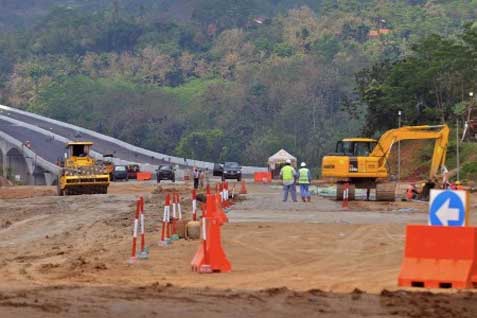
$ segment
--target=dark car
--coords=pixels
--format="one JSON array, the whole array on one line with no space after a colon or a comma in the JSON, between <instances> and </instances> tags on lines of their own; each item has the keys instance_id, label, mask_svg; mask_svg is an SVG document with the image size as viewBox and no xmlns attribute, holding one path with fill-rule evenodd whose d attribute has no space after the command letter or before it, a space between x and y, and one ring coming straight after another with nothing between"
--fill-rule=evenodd
<instances>
[{"instance_id":1,"label":"dark car","mask_svg":"<svg viewBox=\"0 0 477 318\"><path fill-rule=\"evenodd\" d=\"M222 177L223 173L223 165L216 163L215 162L213 169L213 176Z\"/></svg>"},{"instance_id":2,"label":"dark car","mask_svg":"<svg viewBox=\"0 0 477 318\"><path fill-rule=\"evenodd\" d=\"M241 181L242 174L241 171L241 167L238 163L234 162L225 162L224 166L223 167L223 171L222 180L229 179L236 179L237 181Z\"/></svg>"},{"instance_id":3,"label":"dark car","mask_svg":"<svg viewBox=\"0 0 477 318\"><path fill-rule=\"evenodd\" d=\"M127 166L123 165L115 165L112 172L112 180L114 181L123 180L128 181L128 173Z\"/></svg>"},{"instance_id":4,"label":"dark car","mask_svg":"<svg viewBox=\"0 0 477 318\"><path fill-rule=\"evenodd\" d=\"M170 180L173 182L175 182L175 170L173 166L171 165L161 165L156 172L157 174L157 183L158 183L162 180Z\"/></svg>"}]
</instances>

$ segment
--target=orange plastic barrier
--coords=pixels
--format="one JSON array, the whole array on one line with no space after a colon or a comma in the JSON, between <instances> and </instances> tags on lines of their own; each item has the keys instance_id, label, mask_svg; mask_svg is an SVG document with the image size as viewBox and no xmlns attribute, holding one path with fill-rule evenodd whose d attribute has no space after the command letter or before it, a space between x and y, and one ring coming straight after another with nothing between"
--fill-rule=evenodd
<instances>
[{"instance_id":1,"label":"orange plastic barrier","mask_svg":"<svg viewBox=\"0 0 477 318\"><path fill-rule=\"evenodd\" d=\"M272 179L272 175L271 172L255 172L254 175L254 182L257 183L271 183Z\"/></svg>"},{"instance_id":2,"label":"orange plastic barrier","mask_svg":"<svg viewBox=\"0 0 477 318\"><path fill-rule=\"evenodd\" d=\"M454 227L432 226L408 225L406 231L405 257L402 264L397 285L407 287L444 288L473 288L477 287L477 227Z\"/></svg>"},{"instance_id":3,"label":"orange plastic barrier","mask_svg":"<svg viewBox=\"0 0 477 318\"><path fill-rule=\"evenodd\" d=\"M137 172L137 181L144 181L151 180L152 178L152 173L150 172Z\"/></svg>"}]
</instances>

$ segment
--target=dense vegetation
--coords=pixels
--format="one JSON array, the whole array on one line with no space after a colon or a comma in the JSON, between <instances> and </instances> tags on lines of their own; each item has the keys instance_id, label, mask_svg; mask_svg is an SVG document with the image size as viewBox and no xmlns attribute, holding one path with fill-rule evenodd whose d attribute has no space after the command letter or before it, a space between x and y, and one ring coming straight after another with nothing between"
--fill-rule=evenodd
<instances>
[{"instance_id":1,"label":"dense vegetation","mask_svg":"<svg viewBox=\"0 0 477 318\"><path fill-rule=\"evenodd\" d=\"M187 0L116 0L24 1L0 0L0 102L94 129L151 149L198 159L215 161L232 159L249 164L263 164L268 156L282 148L317 166L322 155L332 149L336 139L363 132L372 135L396 125L396 110L403 109L406 123L436 122L453 119L466 101L466 91L472 88L476 76L477 34L472 22L477 15L476 0L437 1L433 0Z\"/></svg>"}]
</instances>

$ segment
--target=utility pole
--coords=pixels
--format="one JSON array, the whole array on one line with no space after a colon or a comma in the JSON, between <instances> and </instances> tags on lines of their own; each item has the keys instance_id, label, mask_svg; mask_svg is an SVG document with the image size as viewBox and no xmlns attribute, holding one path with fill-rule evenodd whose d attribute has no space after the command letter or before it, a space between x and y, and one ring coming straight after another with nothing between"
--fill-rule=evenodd
<instances>
[{"instance_id":1,"label":"utility pole","mask_svg":"<svg viewBox=\"0 0 477 318\"><path fill-rule=\"evenodd\" d=\"M456 151L457 169L457 180L460 181L460 161L459 136L459 121L460 120L456 119Z\"/></svg>"},{"instance_id":2,"label":"utility pole","mask_svg":"<svg viewBox=\"0 0 477 318\"><path fill-rule=\"evenodd\" d=\"M397 176L398 182L398 186L400 183L400 179L401 169L400 165L401 159L401 148L400 141L398 141L398 174L397 172L398 178ZM401 118L402 112L400 109L398 112L398 128L402 127L401 126Z\"/></svg>"}]
</instances>

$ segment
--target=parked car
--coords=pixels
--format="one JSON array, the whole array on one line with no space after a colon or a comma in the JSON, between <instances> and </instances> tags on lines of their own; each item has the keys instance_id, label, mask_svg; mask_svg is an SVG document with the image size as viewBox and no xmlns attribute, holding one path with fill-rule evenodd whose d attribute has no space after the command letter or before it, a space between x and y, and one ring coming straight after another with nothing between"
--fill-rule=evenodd
<instances>
[{"instance_id":1,"label":"parked car","mask_svg":"<svg viewBox=\"0 0 477 318\"><path fill-rule=\"evenodd\" d=\"M127 166L128 178L129 179L137 179L137 173L140 172L140 168L139 165L135 164L131 164Z\"/></svg>"},{"instance_id":2,"label":"parked car","mask_svg":"<svg viewBox=\"0 0 477 318\"><path fill-rule=\"evenodd\" d=\"M170 180L173 182L175 182L175 170L173 166L171 165L161 165L156 172L157 174L157 183L160 183L161 180Z\"/></svg>"},{"instance_id":3,"label":"parked car","mask_svg":"<svg viewBox=\"0 0 477 318\"><path fill-rule=\"evenodd\" d=\"M221 164L215 163L213 169L213 176L222 177L223 173L223 165Z\"/></svg>"},{"instance_id":4,"label":"parked car","mask_svg":"<svg viewBox=\"0 0 477 318\"><path fill-rule=\"evenodd\" d=\"M241 166L236 162L225 162L223 169L222 180L229 179L236 179L237 181L241 181L242 174L241 171Z\"/></svg>"},{"instance_id":5,"label":"parked car","mask_svg":"<svg viewBox=\"0 0 477 318\"><path fill-rule=\"evenodd\" d=\"M128 181L128 173L127 166L123 165L115 165L112 172L112 180L114 181L123 180Z\"/></svg>"}]
</instances>

